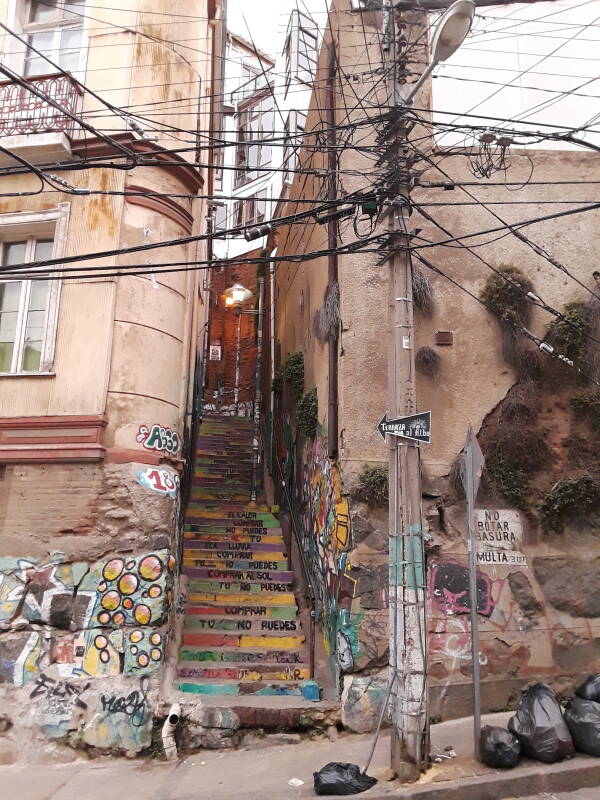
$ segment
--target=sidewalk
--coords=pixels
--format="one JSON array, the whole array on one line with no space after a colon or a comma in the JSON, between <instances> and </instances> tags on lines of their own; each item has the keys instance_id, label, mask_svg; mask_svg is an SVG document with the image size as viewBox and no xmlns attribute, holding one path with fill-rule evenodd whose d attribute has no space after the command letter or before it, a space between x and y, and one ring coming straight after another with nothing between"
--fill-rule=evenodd
<instances>
[{"instance_id":1,"label":"sidewalk","mask_svg":"<svg viewBox=\"0 0 600 800\"><path fill-rule=\"evenodd\" d=\"M314 797L312 773L330 761L349 761L363 766L372 742L371 736L341 736L335 743L325 739L298 744L236 751L203 751L175 764L117 760L79 760L67 765L54 766L0 767L0 783L3 797L18 800L103 800L113 797L142 797L146 800L294 800ZM359 796L369 800L388 800L393 797L420 800L495 800L588 787L600 786L600 760L582 756L553 766L526 761L518 768L504 772L491 770L475 762L472 756L472 719L466 718L432 726L432 752L444 752L444 747L452 745L458 757L434 765L417 784L404 788L388 780L389 735L381 736L369 773L379 779L378 785ZM509 714L495 714L484 717L484 723L505 724ZM305 781L301 787L291 787L288 782L293 777Z\"/></svg>"}]
</instances>

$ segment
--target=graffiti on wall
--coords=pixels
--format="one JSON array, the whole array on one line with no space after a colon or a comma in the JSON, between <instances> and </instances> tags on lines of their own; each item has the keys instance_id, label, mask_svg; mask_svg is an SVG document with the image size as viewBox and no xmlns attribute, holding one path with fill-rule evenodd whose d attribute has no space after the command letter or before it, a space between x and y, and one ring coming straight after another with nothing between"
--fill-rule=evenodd
<instances>
[{"instance_id":1,"label":"graffiti on wall","mask_svg":"<svg viewBox=\"0 0 600 800\"><path fill-rule=\"evenodd\" d=\"M144 447L144 449L156 452L163 452L169 455L174 456L178 454L181 445L181 441L177 432L167 427L163 427L158 424L153 424L150 426L141 423L135 440Z\"/></svg>"},{"instance_id":2,"label":"graffiti on wall","mask_svg":"<svg viewBox=\"0 0 600 800\"><path fill-rule=\"evenodd\" d=\"M136 481L142 486L152 491L163 495L167 495L175 499L179 489L179 476L168 470L149 467L144 470L138 470L136 473Z\"/></svg>"},{"instance_id":3,"label":"graffiti on wall","mask_svg":"<svg viewBox=\"0 0 600 800\"><path fill-rule=\"evenodd\" d=\"M338 466L328 458L326 447L320 440L305 445L301 491L305 547L316 589L317 612L324 631L324 641L326 650L329 655L335 654L338 666L343 672L352 672L359 650L358 624L362 616L359 603L355 596L356 581L351 576L346 556L351 547L351 528L348 501L343 497L341 477Z\"/></svg>"},{"instance_id":4,"label":"graffiti on wall","mask_svg":"<svg viewBox=\"0 0 600 800\"><path fill-rule=\"evenodd\" d=\"M52 680L78 678L115 676L122 673L143 676L155 671L163 661L166 633L159 627L164 623L169 607L175 561L166 549L134 556L115 556L96 562L38 564L32 559L0 559L0 611L5 625L29 623L47 626L45 636L36 631L6 631L0 639L0 683L23 685L40 679L41 661L53 667Z\"/></svg>"}]
</instances>

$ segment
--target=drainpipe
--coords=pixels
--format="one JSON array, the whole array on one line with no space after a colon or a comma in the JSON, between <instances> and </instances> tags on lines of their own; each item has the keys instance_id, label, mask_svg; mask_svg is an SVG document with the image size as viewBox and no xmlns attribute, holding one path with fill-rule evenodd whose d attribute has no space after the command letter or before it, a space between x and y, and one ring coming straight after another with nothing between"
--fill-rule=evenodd
<instances>
[{"instance_id":1,"label":"drainpipe","mask_svg":"<svg viewBox=\"0 0 600 800\"><path fill-rule=\"evenodd\" d=\"M331 331L328 340L328 452L329 458L337 458L338 452L338 341L339 331L335 330L335 335ZM335 127L335 112L334 108L335 98L336 60L334 49L334 42L329 52L327 82L327 142L329 146L328 155L328 168L330 176L330 189L329 196L331 200L336 200L336 177L337 159L335 146L337 142ZM328 292L338 281L338 254L331 251L328 256ZM334 250L338 247L337 234L337 224L335 220L330 220L328 224L328 250Z\"/></svg>"},{"instance_id":2,"label":"drainpipe","mask_svg":"<svg viewBox=\"0 0 600 800\"><path fill-rule=\"evenodd\" d=\"M164 751L167 761L177 760L177 747L174 734L176 728L180 721L181 715L181 705L175 702L171 707L162 729L161 733Z\"/></svg>"},{"instance_id":3,"label":"drainpipe","mask_svg":"<svg viewBox=\"0 0 600 800\"><path fill-rule=\"evenodd\" d=\"M256 503L258 476L259 452L259 433L262 395L262 356L263 334L264 298L264 274L259 277L259 300L257 334L257 353L255 379L255 394L254 409L253 432L253 456L252 469L251 502Z\"/></svg>"},{"instance_id":4,"label":"drainpipe","mask_svg":"<svg viewBox=\"0 0 600 800\"><path fill-rule=\"evenodd\" d=\"M270 324L269 328L270 336L270 361L271 375L270 410L270 453L269 462L271 466L271 475L273 471L272 465L273 461L274 433L274 417L275 395L274 389L275 373L275 264L273 258L277 251L275 247L270 254L270 262L269 266L270 280Z\"/></svg>"}]
</instances>

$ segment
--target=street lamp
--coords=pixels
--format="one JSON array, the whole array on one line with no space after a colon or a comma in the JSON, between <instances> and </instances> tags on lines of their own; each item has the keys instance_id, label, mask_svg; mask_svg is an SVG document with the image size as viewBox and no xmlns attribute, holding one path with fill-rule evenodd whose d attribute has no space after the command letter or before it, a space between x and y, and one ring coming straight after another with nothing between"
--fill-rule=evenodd
<instances>
[{"instance_id":1,"label":"street lamp","mask_svg":"<svg viewBox=\"0 0 600 800\"><path fill-rule=\"evenodd\" d=\"M236 283L223 293L226 307L233 307L238 319L237 324L237 335L234 390L234 414L237 416L239 409L240 358L240 343L242 304L253 297L252 292L239 283Z\"/></svg>"},{"instance_id":2,"label":"street lamp","mask_svg":"<svg viewBox=\"0 0 600 800\"><path fill-rule=\"evenodd\" d=\"M411 105L416 94L431 73L438 64L446 60L456 52L468 34L471 28L476 8L474 0L457 0L442 15L436 27L431 46L431 60L425 70L414 85L404 101L405 105Z\"/></svg>"}]
</instances>

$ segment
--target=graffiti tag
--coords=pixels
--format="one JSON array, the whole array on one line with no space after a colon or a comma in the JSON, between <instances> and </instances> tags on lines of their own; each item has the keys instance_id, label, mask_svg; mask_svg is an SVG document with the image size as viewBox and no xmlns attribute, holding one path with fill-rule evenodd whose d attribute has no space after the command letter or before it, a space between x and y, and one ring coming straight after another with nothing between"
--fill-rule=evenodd
<instances>
[{"instance_id":1,"label":"graffiti tag","mask_svg":"<svg viewBox=\"0 0 600 800\"><path fill-rule=\"evenodd\" d=\"M176 455L179 451L181 442L179 436L176 431L161 426L157 424L153 424L149 429L147 425L142 424L139 428L136 441L141 444L145 449L158 452L165 452L171 455Z\"/></svg>"},{"instance_id":2,"label":"graffiti tag","mask_svg":"<svg viewBox=\"0 0 600 800\"><path fill-rule=\"evenodd\" d=\"M87 704L80 699L79 695L90 686L89 682L83 686L70 683L64 680L56 680L41 672L36 680L34 688L30 695L31 700L38 697L45 699L44 716L56 718L69 718L76 707L87 709Z\"/></svg>"},{"instance_id":3,"label":"graffiti tag","mask_svg":"<svg viewBox=\"0 0 600 800\"><path fill-rule=\"evenodd\" d=\"M131 724L135 727L141 727L144 722L146 714L148 679L144 677L140 679L140 691L135 690L127 695L101 695L101 702L103 711L112 714L124 714L131 719Z\"/></svg>"},{"instance_id":4,"label":"graffiti tag","mask_svg":"<svg viewBox=\"0 0 600 800\"><path fill-rule=\"evenodd\" d=\"M179 476L176 475L166 470L160 470L150 467L145 470L140 470L136 472L136 479L139 484L157 493L168 495L174 499L176 498L179 486Z\"/></svg>"}]
</instances>

